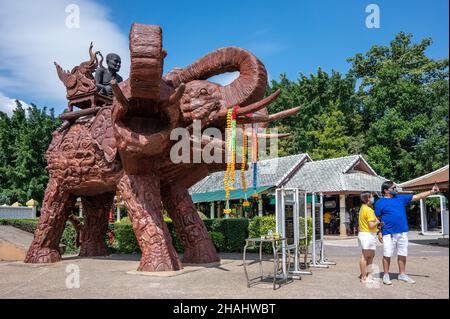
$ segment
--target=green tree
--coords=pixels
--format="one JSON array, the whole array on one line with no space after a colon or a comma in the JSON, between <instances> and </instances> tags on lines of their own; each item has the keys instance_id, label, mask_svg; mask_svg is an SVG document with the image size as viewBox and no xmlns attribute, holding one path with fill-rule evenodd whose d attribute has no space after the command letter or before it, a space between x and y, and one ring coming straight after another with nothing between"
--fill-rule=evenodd
<instances>
[{"instance_id":1,"label":"green tree","mask_svg":"<svg viewBox=\"0 0 450 319\"><path fill-rule=\"evenodd\" d=\"M448 163L448 59L434 60L426 56L426 50L432 43L431 39L427 38L417 43L412 43L412 35L400 32L388 46L373 46L365 55L357 54L349 60L353 65L349 73L360 81L357 92L363 124L363 130L367 132L362 150L367 156L370 163L376 168L380 174L397 181L404 181L438 168Z\"/></svg>"},{"instance_id":2,"label":"green tree","mask_svg":"<svg viewBox=\"0 0 450 319\"><path fill-rule=\"evenodd\" d=\"M347 135L347 128L345 125L345 117L342 111L338 110L336 107L332 106L329 112L321 114L318 119L318 127L309 133L317 142L316 147L311 150L311 157L318 160L323 159L339 157L348 155L348 151L349 143L351 138Z\"/></svg>"},{"instance_id":3,"label":"green tree","mask_svg":"<svg viewBox=\"0 0 450 319\"><path fill-rule=\"evenodd\" d=\"M16 201L24 202L31 198L35 199L42 203L43 196L48 179L48 174L46 170L45 152L51 140L51 134L56 128L60 124L60 120L55 119L53 109L48 115L46 107L41 110L32 104L26 111L20 103L16 100L16 107L10 119L6 114L0 112L0 202L10 204Z\"/></svg>"},{"instance_id":4,"label":"green tree","mask_svg":"<svg viewBox=\"0 0 450 319\"><path fill-rule=\"evenodd\" d=\"M308 77L302 74L297 81L291 81L281 74L279 81L272 81L268 94L272 93L277 89L281 89L282 93L275 103L269 106L270 113L278 112L301 105L303 109L296 115L273 124L278 126L280 132L288 132L293 135L288 141L282 140L279 145L280 154L289 155L304 152L309 153L313 159L321 159L328 155L347 154L351 151L358 154L360 148L359 137L362 127L362 118L358 111L358 100L355 94L355 79L350 75L343 76L339 73L333 71L330 75L319 68L316 74L312 74ZM335 138L339 135L339 139Z\"/></svg>"}]
</instances>

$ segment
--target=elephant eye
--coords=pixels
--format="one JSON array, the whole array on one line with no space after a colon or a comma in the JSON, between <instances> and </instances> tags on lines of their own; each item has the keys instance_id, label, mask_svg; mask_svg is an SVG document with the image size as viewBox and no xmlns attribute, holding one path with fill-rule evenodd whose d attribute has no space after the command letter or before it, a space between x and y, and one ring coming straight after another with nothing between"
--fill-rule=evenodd
<instances>
[{"instance_id":1,"label":"elephant eye","mask_svg":"<svg viewBox=\"0 0 450 319\"><path fill-rule=\"evenodd\" d=\"M208 91L204 88L203 87L200 91L200 95L208 95Z\"/></svg>"}]
</instances>

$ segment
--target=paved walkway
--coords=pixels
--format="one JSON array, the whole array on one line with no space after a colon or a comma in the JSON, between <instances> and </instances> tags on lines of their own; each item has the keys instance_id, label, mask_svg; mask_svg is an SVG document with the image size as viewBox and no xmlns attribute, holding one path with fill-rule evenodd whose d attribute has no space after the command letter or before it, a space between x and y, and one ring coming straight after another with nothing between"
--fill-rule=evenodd
<instances>
[{"instance_id":1,"label":"paved walkway","mask_svg":"<svg viewBox=\"0 0 450 319\"><path fill-rule=\"evenodd\" d=\"M325 248L330 260L336 261L338 265L325 269L313 269L313 276L307 276L288 284L273 292L271 283L262 283L247 289L240 254L222 254L222 265L213 267L196 269L181 275L170 277L159 277L127 274L138 267L139 255L114 255L104 258L85 259L66 256L62 262L48 265L32 265L19 262L0 262L0 298L252 298L413 298L449 298L449 268L448 247L440 247L429 243L424 239L412 243L407 265L408 273L418 282L414 285L405 284L395 280L397 268L394 261L392 266L393 278L393 286L367 287L359 283L357 266L359 251L355 239L336 241L327 241ZM69 273L74 266L80 269L80 288L67 289L66 282L71 283ZM374 263L381 266L381 255L378 251ZM268 261L265 265L267 271L271 270L271 265ZM256 268L251 268L251 273L256 276Z\"/></svg>"}]
</instances>

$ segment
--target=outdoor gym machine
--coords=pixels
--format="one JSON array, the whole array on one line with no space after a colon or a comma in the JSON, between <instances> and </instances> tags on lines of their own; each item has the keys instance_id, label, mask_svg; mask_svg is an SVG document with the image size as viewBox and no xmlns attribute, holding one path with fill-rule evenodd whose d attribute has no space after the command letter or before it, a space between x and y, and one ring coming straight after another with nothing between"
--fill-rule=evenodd
<instances>
[{"instance_id":1,"label":"outdoor gym machine","mask_svg":"<svg viewBox=\"0 0 450 319\"><path fill-rule=\"evenodd\" d=\"M300 241L303 241L304 245L304 250L305 256L307 256L308 250L307 225L307 195L296 188L283 188L279 189L276 189L276 228L281 237L288 239L282 243L282 265L285 275L292 275L292 278L299 279L301 275L310 275L313 274L309 271L300 270L300 259L301 249ZM293 251L294 261L294 266L291 270L290 263L291 250ZM303 217L304 227L301 227L300 222L300 217ZM289 229L285 228L287 223L289 225ZM292 216L287 216L290 212ZM307 266L306 261L305 257L305 266Z\"/></svg>"},{"instance_id":2,"label":"outdoor gym machine","mask_svg":"<svg viewBox=\"0 0 450 319\"><path fill-rule=\"evenodd\" d=\"M420 206L421 226L421 230L422 234L426 236L435 235L449 236L449 212L447 208L446 202L447 200L445 196L441 195L430 195L427 199L435 198L439 198L440 205L441 227L441 232L433 232L428 230L428 222L426 204L424 199L420 199Z\"/></svg>"},{"instance_id":3,"label":"outdoor gym machine","mask_svg":"<svg viewBox=\"0 0 450 319\"><path fill-rule=\"evenodd\" d=\"M318 220L316 217L316 193L312 192L311 195L311 205L312 227L312 243L311 261L309 266L315 268L327 268L331 265L336 265L336 262L329 261L325 258L324 245L324 237L323 214L323 195L324 194L320 193L320 199L319 204L320 204ZM320 246L319 255L319 260L317 260L317 242ZM318 230L316 224L318 222Z\"/></svg>"}]
</instances>

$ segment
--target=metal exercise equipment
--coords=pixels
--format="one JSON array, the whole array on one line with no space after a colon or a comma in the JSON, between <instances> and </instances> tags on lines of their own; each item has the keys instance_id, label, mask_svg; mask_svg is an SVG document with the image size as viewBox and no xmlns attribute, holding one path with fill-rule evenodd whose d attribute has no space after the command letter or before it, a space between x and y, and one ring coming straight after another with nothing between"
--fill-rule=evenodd
<instances>
[{"instance_id":1,"label":"metal exercise equipment","mask_svg":"<svg viewBox=\"0 0 450 319\"><path fill-rule=\"evenodd\" d=\"M321 192L320 195L318 221L316 214L316 193L311 193L312 198L311 203L312 229L312 243L311 261L309 266L315 268L327 268L331 265L336 265L336 262L329 261L325 258L324 245L324 236L323 213L324 215L323 206L323 195ZM319 258L317 258L317 243L319 246ZM317 231L317 220L319 228Z\"/></svg>"},{"instance_id":2,"label":"metal exercise equipment","mask_svg":"<svg viewBox=\"0 0 450 319\"><path fill-rule=\"evenodd\" d=\"M273 290L277 290L277 283L280 289L282 281L287 284L291 278L291 276L288 276L286 269L282 260L280 262L280 249L285 246L286 238L277 238L279 239L271 238L264 239L262 238L248 238L245 245L244 249L243 258L243 267L247 282L247 287L249 288L256 283L261 282L267 279L271 279L273 284ZM271 243L273 250L273 275L270 274L264 277L263 264L263 243ZM246 259L247 253L247 249L250 247L259 247L259 258L253 262L247 263ZM258 262L259 266L259 273L261 275L254 278L249 277L247 266Z\"/></svg>"},{"instance_id":3,"label":"metal exercise equipment","mask_svg":"<svg viewBox=\"0 0 450 319\"><path fill-rule=\"evenodd\" d=\"M428 214L426 204L424 199L420 199L420 206L421 226L421 230L423 235L427 236L440 235L448 237L449 233L449 212L447 206L447 200L445 196L441 195L432 195L428 197L428 199L435 198L439 198L440 204L441 229L439 232L435 231L430 231L428 228Z\"/></svg>"},{"instance_id":4,"label":"metal exercise equipment","mask_svg":"<svg viewBox=\"0 0 450 319\"><path fill-rule=\"evenodd\" d=\"M308 268L308 263L306 262L308 251L307 226L307 195L296 188L282 188L276 190L276 228L280 236L288 239L282 245L282 263L287 275L291 275L295 279L301 279L301 275L311 275L312 273L306 270L301 270L301 263L300 258L302 251L302 247L305 255L304 268ZM293 267L291 270L291 255L294 259ZM303 227L300 226L300 217L303 217ZM300 244L302 241L303 245Z\"/></svg>"}]
</instances>

